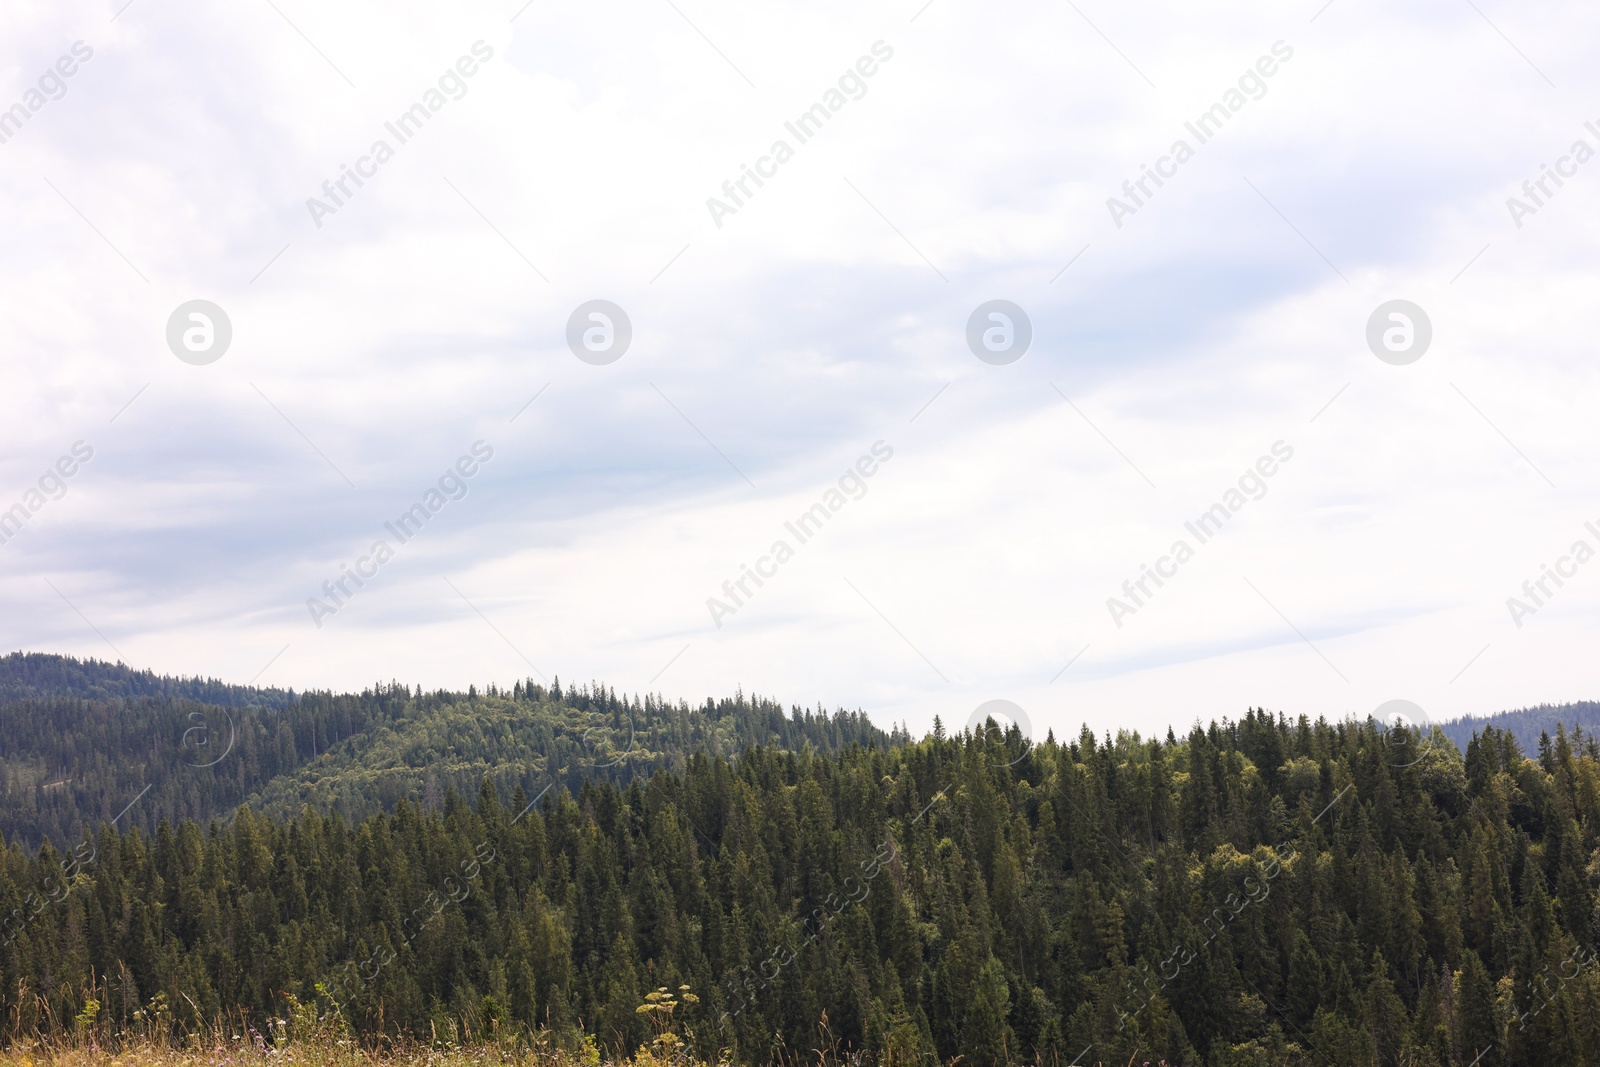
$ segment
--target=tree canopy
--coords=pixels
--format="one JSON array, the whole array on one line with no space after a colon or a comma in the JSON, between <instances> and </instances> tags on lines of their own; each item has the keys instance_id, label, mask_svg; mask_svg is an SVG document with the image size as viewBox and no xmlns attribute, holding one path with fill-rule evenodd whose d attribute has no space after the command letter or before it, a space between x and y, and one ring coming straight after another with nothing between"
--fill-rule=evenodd
<instances>
[{"instance_id":1,"label":"tree canopy","mask_svg":"<svg viewBox=\"0 0 1600 1067\"><path fill-rule=\"evenodd\" d=\"M319 806L274 816L243 806L230 818L102 825L68 849L12 843L1 853L0 1020L10 1036L69 1026L96 1000L92 1026L134 1027L158 996L175 1030L233 1011L257 1020L284 1013L285 993L341 1014L362 1034L535 1035L629 1051L648 1035L639 1007L648 991L689 985L700 998L681 1007L705 1053L724 1046L742 1063L813 1047L824 1018L829 1036L874 1062L1091 1063L1404 1065L1600 1064L1600 968L1593 967L1600 874L1600 756L1594 738L1561 730L1535 759L1510 734L1488 727L1460 752L1448 741L1362 723L1295 720L1257 712L1160 740L1126 734L1034 743L996 728L891 745L846 740L834 750L759 741L730 754L686 753L680 763L613 779L481 781L471 802L447 783L436 807L404 799L354 815Z\"/></svg>"}]
</instances>

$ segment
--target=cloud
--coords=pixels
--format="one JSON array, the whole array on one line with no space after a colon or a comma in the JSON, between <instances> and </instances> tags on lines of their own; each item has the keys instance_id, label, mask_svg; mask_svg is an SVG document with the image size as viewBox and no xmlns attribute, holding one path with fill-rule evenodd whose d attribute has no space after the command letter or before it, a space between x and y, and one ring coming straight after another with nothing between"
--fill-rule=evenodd
<instances>
[{"instance_id":1,"label":"cloud","mask_svg":"<svg viewBox=\"0 0 1600 1067\"><path fill-rule=\"evenodd\" d=\"M0 643L104 655L102 636L143 666L262 682L353 687L393 675L432 686L555 672L695 698L741 685L793 701L863 706L881 721L960 722L984 699L1013 698L1043 730L1124 724L1149 729L1255 706L1338 715L1402 696L1444 715L1586 696L1596 587L1580 574L1555 610L1514 628L1503 605L1593 511L1594 176L1583 170L1518 230L1504 202L1583 134L1587 8L1565 3L1532 21L1486 10L1527 59L1471 9L1159 9L837 5L543 8L481 3L446 11L294 6L190 12L138 0L121 13L9 12L3 38L12 99L79 39L95 56L1 151L0 497L15 498L76 439L97 453L70 491L0 550ZM749 608L713 628L704 600L879 438L897 459ZM1298 450L1294 464L1126 627L1112 625L1104 603L1278 439ZM496 460L338 616L315 628L304 604L475 440L492 442ZM719 229L704 206L881 40L894 56ZM1294 57L1119 229L1105 206L1281 40ZM479 42L494 55L319 228L306 208ZM1366 316L1395 297L1419 302L1435 323L1433 349L1409 367L1383 365L1364 346ZM993 368L967 352L962 329L974 306L999 297L1027 309L1035 341L1021 362ZM626 308L635 338L617 363L592 367L565 348L566 316L597 297ZM165 349L166 317L196 297L224 307L235 338L217 363L190 367Z\"/></svg>"}]
</instances>

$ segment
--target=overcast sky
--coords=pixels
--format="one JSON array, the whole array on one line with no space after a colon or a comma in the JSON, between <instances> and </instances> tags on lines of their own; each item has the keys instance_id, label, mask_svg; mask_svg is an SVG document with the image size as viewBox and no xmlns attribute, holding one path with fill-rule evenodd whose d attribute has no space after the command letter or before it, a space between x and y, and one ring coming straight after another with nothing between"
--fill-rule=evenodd
<instances>
[{"instance_id":1,"label":"overcast sky","mask_svg":"<svg viewBox=\"0 0 1600 1067\"><path fill-rule=\"evenodd\" d=\"M939 0L738 4L707 0L322 5L295 0L10 5L0 23L0 354L0 535L0 645L303 689L398 680L430 688L553 676L696 701L742 688L794 704L861 707L881 724L961 723L985 700L1014 700L1035 731L1178 726L1256 708L1339 717L1410 699L1434 718L1595 697L1600 567L1574 544L1600 549L1596 343L1600 117L1592 52L1600 9L1574 2L1312 0L1230 5ZM967 322L989 300L1011 301L1011 349L979 359ZM571 346L568 319L594 299L622 308L632 340L582 311ZM785 527L817 503L829 517L804 543ZM388 527L416 503L428 521L404 543ZM1219 531L1202 540L1185 526L1220 503Z\"/></svg>"}]
</instances>

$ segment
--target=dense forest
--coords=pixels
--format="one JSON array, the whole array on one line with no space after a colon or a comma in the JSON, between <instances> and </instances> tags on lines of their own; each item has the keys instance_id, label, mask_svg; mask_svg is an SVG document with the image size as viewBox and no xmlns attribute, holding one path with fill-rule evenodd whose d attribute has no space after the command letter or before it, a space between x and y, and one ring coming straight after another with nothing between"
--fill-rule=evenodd
<instances>
[{"instance_id":1,"label":"dense forest","mask_svg":"<svg viewBox=\"0 0 1600 1067\"><path fill-rule=\"evenodd\" d=\"M762 1064L832 1043L868 1063L1067 1064L1600 1065L1600 971L1595 962L1600 852L1600 749L1592 736L1559 730L1527 754L1512 735L1489 727L1459 751L1443 736L1253 713L1159 740L1128 734L1036 743L992 729L887 745L849 742L832 751L756 743L731 757L692 752L679 767L535 790L483 780L469 801L447 786L437 808L405 800L357 818L313 807L271 818L242 807L229 821L102 825L67 848L9 846L0 856L0 1033L179 1031L222 1016L261 1028L307 1004L366 1039L407 1034L435 1041L534 1040L628 1052L647 1037L646 994L689 986L678 1020L700 1054Z\"/></svg>"},{"instance_id":2,"label":"dense forest","mask_svg":"<svg viewBox=\"0 0 1600 1067\"><path fill-rule=\"evenodd\" d=\"M507 794L518 785L532 794L553 783L577 790L588 780L625 781L661 769L682 769L687 752L731 755L756 744L834 753L850 743L878 747L907 740L905 733L884 734L861 712L802 711L741 694L693 707L654 696L623 698L604 686L567 687L518 682L509 690L424 693L393 682L358 693L294 692L225 685L213 680L163 677L97 661L18 653L0 658L0 832L31 846L50 839L59 848L103 821L154 832L161 820L209 822L248 804L259 813L288 817L307 804L357 820L410 798L435 808L450 787L471 795L486 778Z\"/></svg>"},{"instance_id":3,"label":"dense forest","mask_svg":"<svg viewBox=\"0 0 1600 1067\"><path fill-rule=\"evenodd\" d=\"M1559 727L1571 732L1577 726L1592 733L1600 730L1600 703L1588 701L1557 705L1545 704L1530 708L1502 712L1479 718L1464 717L1440 723L1440 730L1463 752L1473 735L1489 727L1512 734L1525 751L1535 750L1544 736L1554 737Z\"/></svg>"},{"instance_id":4,"label":"dense forest","mask_svg":"<svg viewBox=\"0 0 1600 1067\"><path fill-rule=\"evenodd\" d=\"M197 703L231 707L284 707L294 699L293 691L226 684L217 679L159 676L148 670L139 671L122 664L50 654L16 652L0 657L0 707L19 701L65 697L99 700L138 698L183 699Z\"/></svg>"}]
</instances>

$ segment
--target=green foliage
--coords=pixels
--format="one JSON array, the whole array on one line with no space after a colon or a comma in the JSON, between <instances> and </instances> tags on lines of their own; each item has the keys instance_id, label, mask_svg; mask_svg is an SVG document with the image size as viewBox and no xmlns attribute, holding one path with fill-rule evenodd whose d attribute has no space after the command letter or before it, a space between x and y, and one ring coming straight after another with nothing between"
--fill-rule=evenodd
<instances>
[{"instance_id":1,"label":"green foliage","mask_svg":"<svg viewBox=\"0 0 1600 1067\"><path fill-rule=\"evenodd\" d=\"M733 755L755 744L833 752L849 744L882 746L905 738L882 733L861 713L788 712L773 701L738 696L693 708L652 697L624 699L599 684L579 688L518 683L510 690L423 693L392 682L355 694L251 689L203 679L167 678L93 660L19 653L0 657L0 822L6 840L69 842L138 799L118 826L138 825L150 835L160 823L228 817L246 803L261 813L289 817L308 804L358 820L409 799L435 807L449 789L471 795L485 778L508 797L519 786L531 797L550 785L579 789L587 780L627 781L634 775L681 768L687 752Z\"/></svg>"},{"instance_id":2,"label":"green foliage","mask_svg":"<svg viewBox=\"0 0 1600 1067\"><path fill-rule=\"evenodd\" d=\"M1257 712L1162 742L1128 734L1031 747L958 733L897 746L758 744L737 721L708 708L699 724L665 707L645 764L613 779L583 763L597 746L570 749L577 785L537 796L518 776L499 783L487 762L467 790L445 780L437 805L403 797L354 816L326 808L240 807L231 819L96 831L69 892L49 893L63 865L53 846L0 850L0 912L43 901L0 953L0 1034L17 1040L75 1018L109 1035L138 1032L141 1005L169 1005L175 1031L239 1018L266 1035L287 1016L290 1045L322 1023L350 1027L356 1040L547 1043L591 1062L619 1055L666 1067L686 1056L749 1063L820 1055L874 1064L1140 1063L1480 1067L1529 1064L1600 1067L1600 965L1594 965L1600 838L1600 761L1589 741L1561 737L1544 759L1526 759L1512 736L1487 728L1460 753L1366 723L1294 722ZM542 751L518 715L570 717L552 743L625 707L619 699L524 691L443 699L395 694L395 714L340 753L352 775L455 758L441 739L459 731L467 747ZM721 730L727 756L672 748L666 741Z\"/></svg>"},{"instance_id":3,"label":"green foliage","mask_svg":"<svg viewBox=\"0 0 1600 1067\"><path fill-rule=\"evenodd\" d=\"M1570 733L1577 727L1591 734L1600 731L1600 702L1581 701L1563 705L1541 705L1531 708L1502 712L1483 718L1461 718L1439 724L1440 728L1458 748L1464 750L1473 735L1488 727L1510 734L1524 751L1538 752L1542 737L1554 738L1560 729Z\"/></svg>"}]
</instances>

